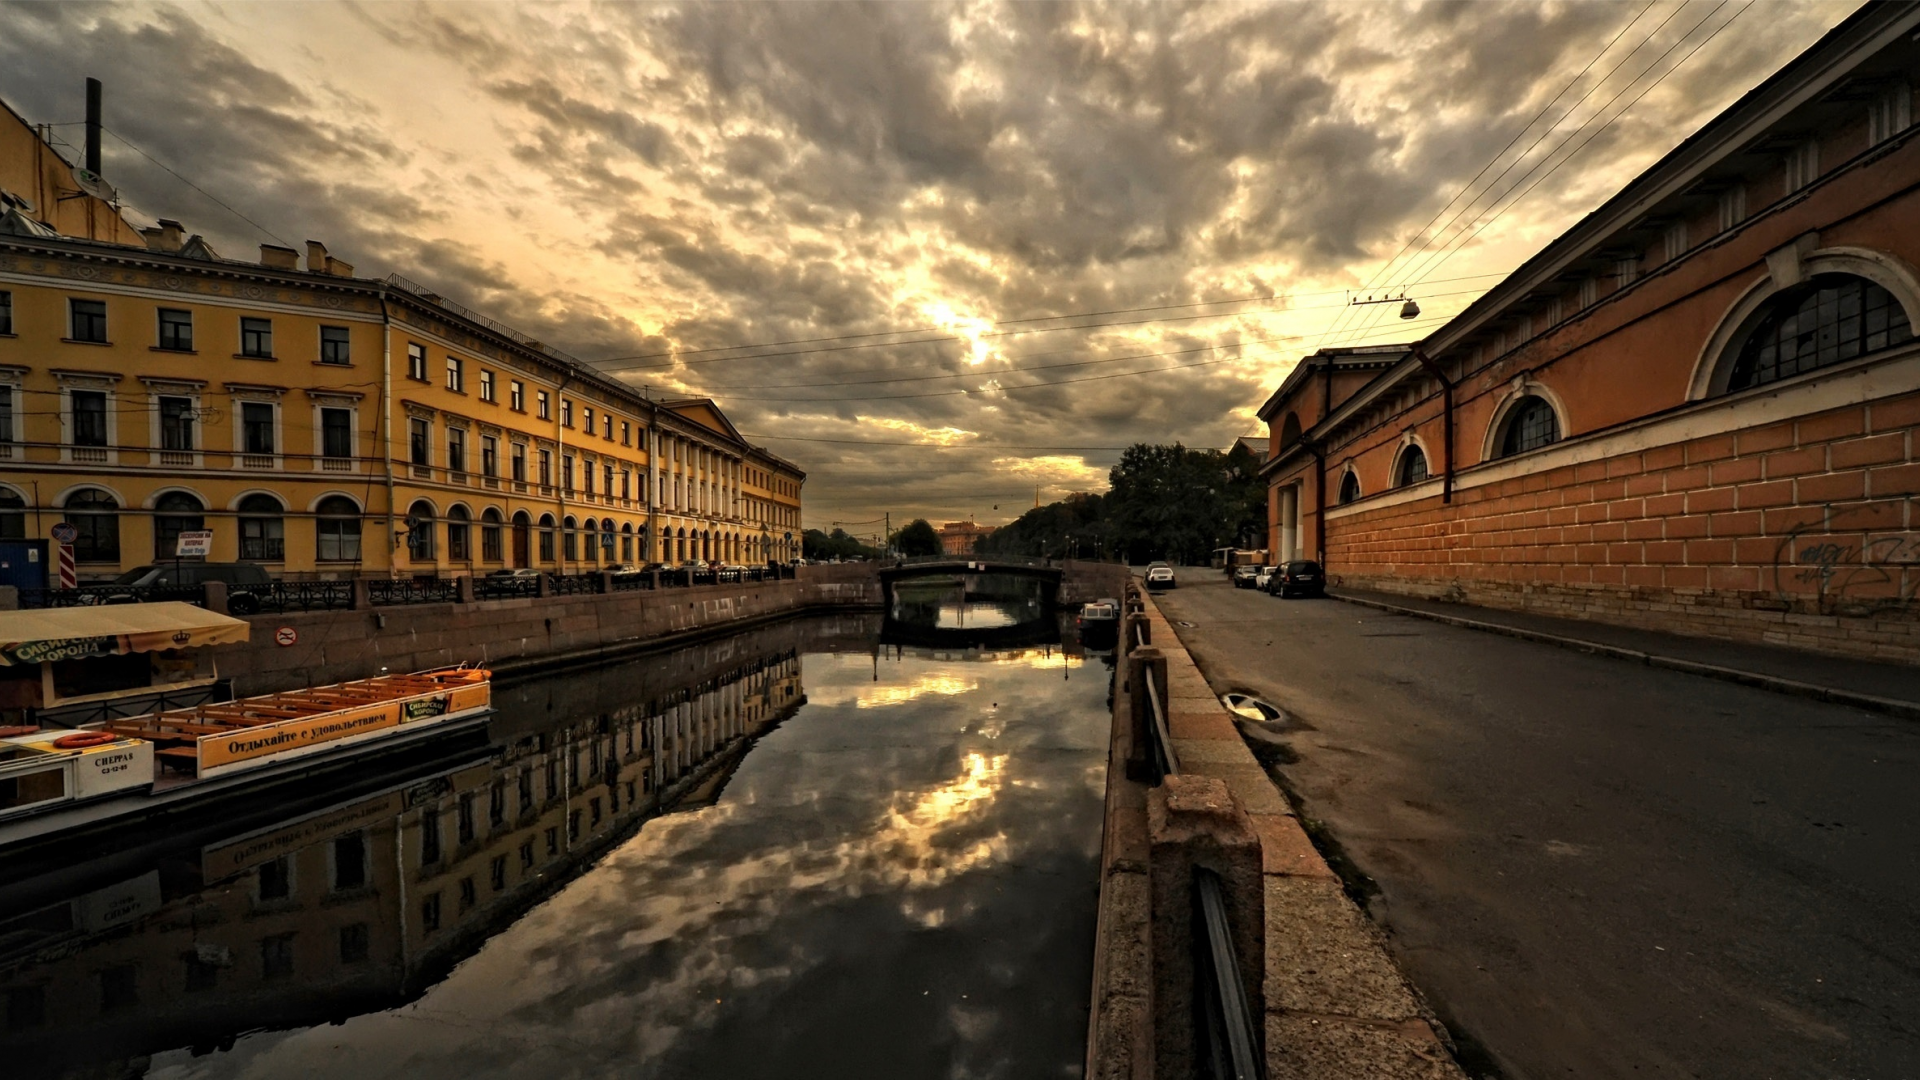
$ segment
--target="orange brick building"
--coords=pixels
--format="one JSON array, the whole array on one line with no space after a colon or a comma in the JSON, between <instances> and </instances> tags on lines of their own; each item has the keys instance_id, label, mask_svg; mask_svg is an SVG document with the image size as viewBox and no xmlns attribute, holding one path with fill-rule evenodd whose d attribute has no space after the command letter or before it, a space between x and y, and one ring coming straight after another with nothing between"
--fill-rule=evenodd
<instances>
[{"instance_id":1,"label":"orange brick building","mask_svg":"<svg viewBox=\"0 0 1920 1080\"><path fill-rule=\"evenodd\" d=\"M1920 341L1920 129L1913 128L1913 88L1920 76L1920 5L1866 6L1723 113L1435 333L1416 345L1330 350L1305 358L1259 411L1269 426L1270 545L1278 558L1319 558L1341 584L1845 653L1920 661L1920 507Z\"/></svg>"}]
</instances>

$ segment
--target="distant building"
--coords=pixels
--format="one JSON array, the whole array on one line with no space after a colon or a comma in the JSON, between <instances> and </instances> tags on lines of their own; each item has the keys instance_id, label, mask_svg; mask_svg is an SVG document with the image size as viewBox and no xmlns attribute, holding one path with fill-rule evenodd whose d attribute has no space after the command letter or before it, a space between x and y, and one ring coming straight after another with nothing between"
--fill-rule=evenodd
<instances>
[{"instance_id":1,"label":"distant building","mask_svg":"<svg viewBox=\"0 0 1920 1080\"><path fill-rule=\"evenodd\" d=\"M1868 4L1718 116L1419 344L1322 351L1304 359L1259 411L1273 432L1265 473L1275 558L1315 558L1345 584L1671 630L1776 642L1842 653L1920 661L1920 343L1912 333L1920 308L1920 130L1914 127L1914 86L1920 82L1920 6Z\"/></svg>"},{"instance_id":2,"label":"distant building","mask_svg":"<svg viewBox=\"0 0 1920 1080\"><path fill-rule=\"evenodd\" d=\"M969 521L947 522L938 529L944 555L962 555L974 553L977 541L995 532L995 527L982 525Z\"/></svg>"},{"instance_id":3,"label":"distant building","mask_svg":"<svg viewBox=\"0 0 1920 1080\"><path fill-rule=\"evenodd\" d=\"M92 174L83 176L19 116L0 103L0 540L45 539L60 521L78 528L74 551L81 578L111 577L140 564L173 559L182 531L212 531L212 560L259 562L277 577L455 576L526 567L573 574L625 563L786 560L800 554L802 470L744 438L711 399L654 401L623 382L401 278L366 279L314 240L302 251L262 244L257 261L224 258L172 220L136 229Z\"/></svg>"}]
</instances>

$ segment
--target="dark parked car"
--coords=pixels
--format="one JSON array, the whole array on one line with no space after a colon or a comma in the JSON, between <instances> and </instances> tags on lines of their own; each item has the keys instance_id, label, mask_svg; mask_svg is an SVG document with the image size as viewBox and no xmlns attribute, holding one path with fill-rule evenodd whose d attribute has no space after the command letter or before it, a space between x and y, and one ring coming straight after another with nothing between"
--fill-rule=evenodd
<instances>
[{"instance_id":1,"label":"dark parked car","mask_svg":"<svg viewBox=\"0 0 1920 1080\"><path fill-rule=\"evenodd\" d=\"M113 585L130 587L125 595L108 594L103 603L133 603L146 598L132 589L177 589L194 590L206 582L221 582L229 587L228 608L233 614L246 615L258 612L260 605L258 598L243 591L248 586L270 586L273 580L263 567L251 563L184 562L151 564L128 570L113 581Z\"/></svg>"},{"instance_id":2,"label":"dark parked car","mask_svg":"<svg viewBox=\"0 0 1920 1080\"><path fill-rule=\"evenodd\" d=\"M1325 578L1324 572L1317 562L1306 560L1294 560L1281 565L1269 578L1268 592L1286 599L1297 595L1314 596L1324 596Z\"/></svg>"}]
</instances>

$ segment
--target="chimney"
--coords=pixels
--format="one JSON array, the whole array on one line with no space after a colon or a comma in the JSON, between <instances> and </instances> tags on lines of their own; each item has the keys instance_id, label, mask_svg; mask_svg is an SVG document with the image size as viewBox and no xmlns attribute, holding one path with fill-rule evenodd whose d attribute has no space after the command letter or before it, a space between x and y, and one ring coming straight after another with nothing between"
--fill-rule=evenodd
<instances>
[{"instance_id":1,"label":"chimney","mask_svg":"<svg viewBox=\"0 0 1920 1080\"><path fill-rule=\"evenodd\" d=\"M349 278L353 277L353 265L329 256L327 263L327 270L332 276Z\"/></svg>"},{"instance_id":2,"label":"chimney","mask_svg":"<svg viewBox=\"0 0 1920 1080\"><path fill-rule=\"evenodd\" d=\"M308 273L323 274L328 272L328 265L329 258L327 249L323 243L309 239L306 243L306 269Z\"/></svg>"},{"instance_id":3,"label":"chimney","mask_svg":"<svg viewBox=\"0 0 1920 1080\"><path fill-rule=\"evenodd\" d=\"M150 250L165 253L177 253L182 249L185 239L184 228L178 221L170 219L159 219L157 227L140 229L141 233Z\"/></svg>"},{"instance_id":4,"label":"chimney","mask_svg":"<svg viewBox=\"0 0 1920 1080\"><path fill-rule=\"evenodd\" d=\"M294 249L263 243L260 247L260 264L264 267L288 270L299 270L299 253Z\"/></svg>"},{"instance_id":5,"label":"chimney","mask_svg":"<svg viewBox=\"0 0 1920 1080\"><path fill-rule=\"evenodd\" d=\"M101 175L102 86L98 79L88 77L85 82L86 93L85 142L85 168L96 176Z\"/></svg>"}]
</instances>

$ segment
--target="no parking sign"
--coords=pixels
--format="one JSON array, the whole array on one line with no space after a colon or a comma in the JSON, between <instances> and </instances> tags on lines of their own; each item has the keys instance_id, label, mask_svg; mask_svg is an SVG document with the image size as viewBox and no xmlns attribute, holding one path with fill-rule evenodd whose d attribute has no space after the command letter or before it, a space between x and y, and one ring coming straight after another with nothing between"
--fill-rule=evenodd
<instances>
[{"instance_id":1,"label":"no parking sign","mask_svg":"<svg viewBox=\"0 0 1920 1080\"><path fill-rule=\"evenodd\" d=\"M283 626L275 629L274 638L277 645L284 647L296 644L298 639L297 631L293 627Z\"/></svg>"}]
</instances>

